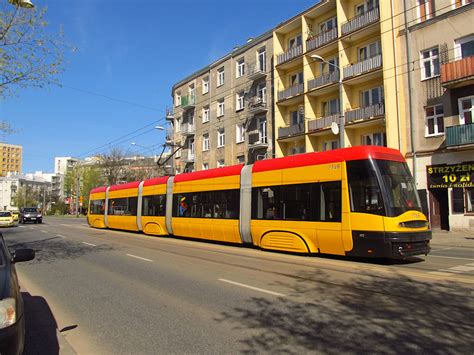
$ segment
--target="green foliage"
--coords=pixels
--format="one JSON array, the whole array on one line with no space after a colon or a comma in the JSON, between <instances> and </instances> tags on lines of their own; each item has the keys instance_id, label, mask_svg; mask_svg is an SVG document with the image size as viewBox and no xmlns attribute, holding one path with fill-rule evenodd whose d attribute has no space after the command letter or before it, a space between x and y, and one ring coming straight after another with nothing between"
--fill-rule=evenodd
<instances>
[{"instance_id":1,"label":"green foliage","mask_svg":"<svg viewBox=\"0 0 474 355\"><path fill-rule=\"evenodd\" d=\"M6 1L0 1L0 98L9 96L14 94L20 89L28 87L43 87L52 83L57 83L57 77L64 69L64 54L66 49L71 48L61 41L63 36L60 29L57 34L49 34L48 24L45 20L46 8L23 9L13 6Z\"/></svg>"},{"instance_id":2,"label":"green foliage","mask_svg":"<svg viewBox=\"0 0 474 355\"><path fill-rule=\"evenodd\" d=\"M43 197L40 191L33 190L31 187L27 186L28 187L22 187L18 188L17 192L13 198L12 197L12 202L14 206L19 207L38 207L42 203Z\"/></svg>"},{"instance_id":3,"label":"green foliage","mask_svg":"<svg viewBox=\"0 0 474 355\"><path fill-rule=\"evenodd\" d=\"M61 201L52 204L50 213L53 215L65 215L68 211L68 205Z\"/></svg>"}]
</instances>

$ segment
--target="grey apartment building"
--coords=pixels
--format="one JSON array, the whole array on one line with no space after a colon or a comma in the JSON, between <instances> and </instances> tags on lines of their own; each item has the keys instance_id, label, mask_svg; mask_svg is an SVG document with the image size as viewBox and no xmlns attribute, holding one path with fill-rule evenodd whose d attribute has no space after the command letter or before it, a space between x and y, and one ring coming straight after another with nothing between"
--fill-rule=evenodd
<instances>
[{"instance_id":1,"label":"grey apartment building","mask_svg":"<svg viewBox=\"0 0 474 355\"><path fill-rule=\"evenodd\" d=\"M400 71L403 75L406 101L407 135L407 160L415 177L421 198L425 200L429 210L431 226L433 229L474 231L474 185L471 179L474 163L474 5L473 0L406 0L400 3L405 5L406 25L400 33L401 52L402 57L400 63L409 63Z\"/></svg>"},{"instance_id":2,"label":"grey apartment building","mask_svg":"<svg viewBox=\"0 0 474 355\"><path fill-rule=\"evenodd\" d=\"M250 39L244 44L216 61L192 74L174 85L172 89L173 105L173 114L167 116L173 126L172 143L176 152L173 157L174 174L240 164L248 164L260 159L265 159L273 156L272 107L272 32L270 31L254 39Z\"/></svg>"}]
</instances>

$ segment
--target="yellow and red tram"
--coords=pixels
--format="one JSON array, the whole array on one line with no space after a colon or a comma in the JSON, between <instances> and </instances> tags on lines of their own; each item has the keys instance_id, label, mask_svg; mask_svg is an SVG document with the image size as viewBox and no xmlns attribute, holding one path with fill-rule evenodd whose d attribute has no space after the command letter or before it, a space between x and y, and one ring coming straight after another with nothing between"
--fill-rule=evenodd
<instances>
[{"instance_id":1,"label":"yellow and red tram","mask_svg":"<svg viewBox=\"0 0 474 355\"><path fill-rule=\"evenodd\" d=\"M339 255L398 258L429 253L431 234L426 216L422 213L419 199L405 160L398 150L372 146L361 146L324 152L301 154L288 157L259 161L252 165L240 165L189 173L106 187L91 190L88 220L91 227L139 231L153 235L167 235L255 246L263 249L313 254L318 253Z\"/></svg>"}]
</instances>

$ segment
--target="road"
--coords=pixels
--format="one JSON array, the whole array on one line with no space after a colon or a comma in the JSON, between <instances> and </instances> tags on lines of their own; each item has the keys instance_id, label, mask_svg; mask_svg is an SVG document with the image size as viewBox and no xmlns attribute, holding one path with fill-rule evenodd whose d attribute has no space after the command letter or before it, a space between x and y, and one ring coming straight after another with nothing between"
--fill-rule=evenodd
<instances>
[{"instance_id":1,"label":"road","mask_svg":"<svg viewBox=\"0 0 474 355\"><path fill-rule=\"evenodd\" d=\"M459 247L435 247L429 256L396 263L326 257L308 257L178 239L152 237L141 234L88 228L83 219L65 218L49 218L41 225L30 224L2 230L10 247L31 247L37 250L36 260L16 265L20 281L25 290L25 303L39 300L48 315L37 313L27 317L27 328L35 324L46 324L47 331L44 337L30 329L25 353L52 353L42 342L54 337L56 328L78 354L173 353L225 353L234 352L341 353L410 353L414 352L447 353L472 353L474 346L474 298L474 260L472 249ZM61 339L52 339L61 347Z\"/></svg>"}]
</instances>

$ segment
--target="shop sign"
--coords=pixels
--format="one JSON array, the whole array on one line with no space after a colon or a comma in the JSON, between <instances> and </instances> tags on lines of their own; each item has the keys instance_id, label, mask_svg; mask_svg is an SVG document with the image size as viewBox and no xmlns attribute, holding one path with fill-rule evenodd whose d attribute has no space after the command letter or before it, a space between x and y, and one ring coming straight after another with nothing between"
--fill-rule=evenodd
<instances>
[{"instance_id":1,"label":"shop sign","mask_svg":"<svg viewBox=\"0 0 474 355\"><path fill-rule=\"evenodd\" d=\"M462 188L474 187L474 162L463 162L465 163L453 164L449 164L426 166L427 172L428 188L431 189Z\"/></svg>"}]
</instances>

